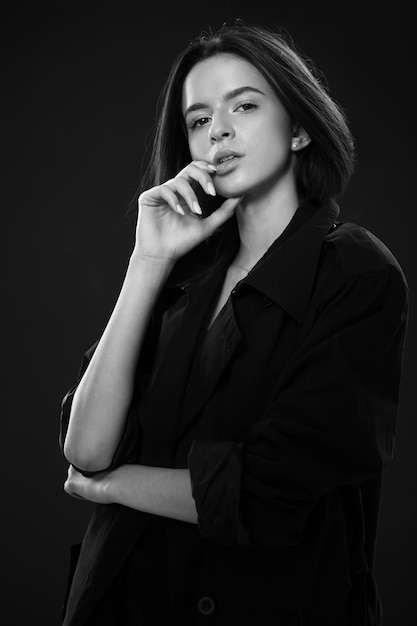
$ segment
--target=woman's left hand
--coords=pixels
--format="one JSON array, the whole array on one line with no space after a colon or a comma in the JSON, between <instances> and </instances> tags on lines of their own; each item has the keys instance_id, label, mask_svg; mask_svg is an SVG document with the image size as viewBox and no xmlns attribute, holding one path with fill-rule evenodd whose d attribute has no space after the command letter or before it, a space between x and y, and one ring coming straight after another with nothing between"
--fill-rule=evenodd
<instances>
[{"instance_id":1,"label":"woman's left hand","mask_svg":"<svg viewBox=\"0 0 417 626\"><path fill-rule=\"evenodd\" d=\"M67 478L64 484L64 491L68 494L74 497L91 501L92 502L103 504L108 504L112 502L107 491L109 472L104 471L98 473L91 477L87 477L80 473L70 464Z\"/></svg>"}]
</instances>

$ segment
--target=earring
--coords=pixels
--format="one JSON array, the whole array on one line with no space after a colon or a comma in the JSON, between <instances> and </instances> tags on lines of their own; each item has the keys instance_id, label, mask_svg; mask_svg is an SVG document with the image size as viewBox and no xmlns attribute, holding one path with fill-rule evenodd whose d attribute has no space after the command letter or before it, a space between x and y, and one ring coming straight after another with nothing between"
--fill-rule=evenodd
<instances>
[{"instance_id":1,"label":"earring","mask_svg":"<svg viewBox=\"0 0 417 626\"><path fill-rule=\"evenodd\" d=\"M292 144L293 149L296 149L298 145L298 142L294 141Z\"/></svg>"}]
</instances>

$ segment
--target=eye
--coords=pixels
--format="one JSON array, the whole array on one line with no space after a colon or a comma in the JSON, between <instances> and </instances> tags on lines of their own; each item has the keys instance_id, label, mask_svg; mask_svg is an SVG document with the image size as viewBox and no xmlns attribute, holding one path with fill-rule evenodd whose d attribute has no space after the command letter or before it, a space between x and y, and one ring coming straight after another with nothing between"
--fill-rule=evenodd
<instances>
[{"instance_id":1,"label":"eye","mask_svg":"<svg viewBox=\"0 0 417 626\"><path fill-rule=\"evenodd\" d=\"M202 117L194 120L192 122L190 126L191 129L198 128L203 126L210 122L210 118L208 117Z\"/></svg>"},{"instance_id":2,"label":"eye","mask_svg":"<svg viewBox=\"0 0 417 626\"><path fill-rule=\"evenodd\" d=\"M242 110L240 111L245 112L258 108L258 107L255 103L251 102L245 102L240 104L236 107L235 111Z\"/></svg>"}]
</instances>

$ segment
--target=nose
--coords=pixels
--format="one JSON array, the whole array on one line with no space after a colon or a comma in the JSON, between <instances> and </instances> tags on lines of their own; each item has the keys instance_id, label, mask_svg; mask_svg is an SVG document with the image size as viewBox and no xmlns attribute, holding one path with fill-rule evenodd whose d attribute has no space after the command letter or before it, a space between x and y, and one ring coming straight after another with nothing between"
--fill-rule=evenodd
<instances>
[{"instance_id":1,"label":"nose","mask_svg":"<svg viewBox=\"0 0 417 626\"><path fill-rule=\"evenodd\" d=\"M216 116L215 118L213 115L211 126L210 124L209 133L210 139L213 144L224 139L231 138L234 136L234 131L232 125L223 117Z\"/></svg>"}]
</instances>

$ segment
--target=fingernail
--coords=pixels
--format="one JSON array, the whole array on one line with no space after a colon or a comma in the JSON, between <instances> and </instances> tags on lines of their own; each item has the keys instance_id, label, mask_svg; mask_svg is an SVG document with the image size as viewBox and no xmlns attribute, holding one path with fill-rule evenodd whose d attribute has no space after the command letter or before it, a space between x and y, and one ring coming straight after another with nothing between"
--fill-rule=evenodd
<instances>
[{"instance_id":1,"label":"fingernail","mask_svg":"<svg viewBox=\"0 0 417 626\"><path fill-rule=\"evenodd\" d=\"M207 184L207 189L210 195L214 196L216 195L216 191L214 186L212 182L210 180Z\"/></svg>"},{"instance_id":2,"label":"fingernail","mask_svg":"<svg viewBox=\"0 0 417 626\"><path fill-rule=\"evenodd\" d=\"M217 171L217 167L211 164L208 164L208 169L210 169L210 170L215 172Z\"/></svg>"},{"instance_id":3,"label":"fingernail","mask_svg":"<svg viewBox=\"0 0 417 626\"><path fill-rule=\"evenodd\" d=\"M177 204L176 206L178 213L182 214L180 215L185 215L185 212L180 204Z\"/></svg>"},{"instance_id":4,"label":"fingernail","mask_svg":"<svg viewBox=\"0 0 417 626\"><path fill-rule=\"evenodd\" d=\"M192 203L193 211L196 213L201 215L202 214L202 210L198 202L197 201L193 201Z\"/></svg>"}]
</instances>

